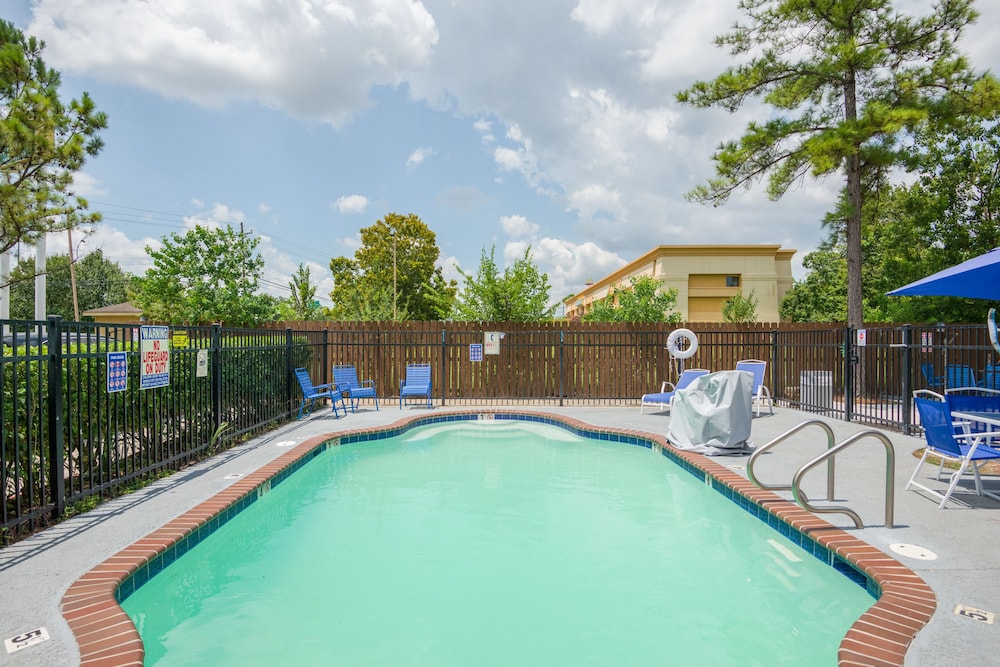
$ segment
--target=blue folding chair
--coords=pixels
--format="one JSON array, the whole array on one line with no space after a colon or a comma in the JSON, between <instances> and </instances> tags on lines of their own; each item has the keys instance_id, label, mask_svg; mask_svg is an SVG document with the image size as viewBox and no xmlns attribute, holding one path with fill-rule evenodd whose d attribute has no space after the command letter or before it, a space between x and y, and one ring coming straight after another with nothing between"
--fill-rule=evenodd
<instances>
[{"instance_id":1,"label":"blue folding chair","mask_svg":"<svg viewBox=\"0 0 1000 667\"><path fill-rule=\"evenodd\" d=\"M756 360L742 360L737 362L736 367L737 371L749 372L753 376L752 399L757 405L756 415L759 417L762 403L766 400L769 406L769 413L773 415L773 399L765 383L766 361Z\"/></svg>"},{"instance_id":2,"label":"blue folding chair","mask_svg":"<svg viewBox=\"0 0 1000 667\"><path fill-rule=\"evenodd\" d=\"M379 408L377 395L373 380L369 379L359 382L356 370L353 365L338 365L333 367L333 378L338 390L346 394L351 405L352 412L356 411L357 406L361 398L373 398L376 410Z\"/></svg>"},{"instance_id":3,"label":"blue folding chair","mask_svg":"<svg viewBox=\"0 0 1000 667\"><path fill-rule=\"evenodd\" d=\"M984 490L980 476L979 467L987 461L1000 459L1000 449L990 444L1000 440L1000 431L974 430L967 424L953 421L951 412L964 410L973 407L969 401L969 396L943 397L929 390L914 391L914 400L925 435L927 445L918 464L905 488L916 487L941 500L939 507L944 508L962 475L971 468L974 475L976 493L1000 501L1000 496ZM948 489L943 493L916 481L920 470L931 453L941 458L937 479L941 476L945 462L949 460L960 462L958 469L951 474Z\"/></svg>"},{"instance_id":4,"label":"blue folding chair","mask_svg":"<svg viewBox=\"0 0 1000 667\"><path fill-rule=\"evenodd\" d=\"M936 374L933 363L925 362L920 365L921 372L924 378L926 386L933 389L936 388L943 387L945 380L945 376Z\"/></svg>"},{"instance_id":5,"label":"blue folding chair","mask_svg":"<svg viewBox=\"0 0 1000 667\"><path fill-rule=\"evenodd\" d=\"M948 364L946 367L946 389L951 389L965 387L979 387L975 374L971 366L960 364Z\"/></svg>"},{"instance_id":6,"label":"blue folding chair","mask_svg":"<svg viewBox=\"0 0 1000 667\"><path fill-rule=\"evenodd\" d=\"M346 416L346 406L342 392L329 384L314 385L305 368L296 368L294 372L302 390L303 396L298 412L297 420L301 418L308 403L309 409L307 414L311 411L315 401L330 398L335 417L339 418L338 407L338 401Z\"/></svg>"},{"instance_id":7,"label":"blue folding chair","mask_svg":"<svg viewBox=\"0 0 1000 667\"><path fill-rule=\"evenodd\" d=\"M427 401L426 406L432 408L431 395L432 391L431 368L431 364L408 364L406 368L406 374L405 379L400 381L400 410L404 405L404 400L415 397L426 397Z\"/></svg>"}]
</instances>

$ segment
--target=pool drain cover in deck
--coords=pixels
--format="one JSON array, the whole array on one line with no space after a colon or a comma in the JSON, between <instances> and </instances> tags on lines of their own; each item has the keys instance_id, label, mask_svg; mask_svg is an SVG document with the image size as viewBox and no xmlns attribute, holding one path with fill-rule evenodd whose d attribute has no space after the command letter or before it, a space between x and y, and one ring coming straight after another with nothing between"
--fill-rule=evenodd
<instances>
[{"instance_id":1,"label":"pool drain cover in deck","mask_svg":"<svg viewBox=\"0 0 1000 667\"><path fill-rule=\"evenodd\" d=\"M895 543L890 545L890 549L897 554L907 557L922 560L936 560L938 555L926 548L921 546L903 543Z\"/></svg>"}]
</instances>

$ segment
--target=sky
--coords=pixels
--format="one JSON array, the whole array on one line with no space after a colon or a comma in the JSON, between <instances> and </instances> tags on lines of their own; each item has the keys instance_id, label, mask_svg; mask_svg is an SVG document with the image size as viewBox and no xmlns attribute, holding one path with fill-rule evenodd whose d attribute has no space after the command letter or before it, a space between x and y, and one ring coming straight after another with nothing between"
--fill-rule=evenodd
<instances>
[{"instance_id":1,"label":"sky","mask_svg":"<svg viewBox=\"0 0 1000 667\"><path fill-rule=\"evenodd\" d=\"M482 253L493 247L505 267L530 249L536 266L548 276L554 303L662 244L776 244L796 250L792 273L804 278L801 260L827 236L821 222L842 186L842 177L803 181L778 201L767 200L764 185L735 193L723 207L685 201L684 194L714 175L711 154L722 141L739 138L749 121L765 119L766 109L752 103L734 114L679 105L674 95L697 81L712 79L735 61L712 42L741 18L736 0L469 0L169 0L3 0L0 17L46 42L45 63L61 72L64 101L88 93L109 118L104 149L76 177L75 188L104 219L87 238L74 238L75 256L98 249L129 272L141 274L152 264L145 249L196 225L230 225L256 235L265 264L262 291L288 297L290 277L301 263L308 267L322 304L330 306L330 259L354 256L362 230L389 213L416 214L435 233L443 275L463 281L456 267L475 275ZM959 43L976 69L1000 72L1000 42L988 33L1000 20L1000 3L979 1L980 18ZM899 0L897 10L920 15L930 10L928 0ZM58 234L48 240L49 253L66 253L69 240Z\"/></svg>"}]
</instances>

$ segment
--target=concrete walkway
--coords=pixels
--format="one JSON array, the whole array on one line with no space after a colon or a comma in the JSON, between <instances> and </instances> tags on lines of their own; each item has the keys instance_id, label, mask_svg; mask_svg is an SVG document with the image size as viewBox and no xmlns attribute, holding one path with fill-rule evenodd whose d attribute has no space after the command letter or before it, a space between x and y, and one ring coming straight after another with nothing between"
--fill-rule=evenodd
<instances>
[{"instance_id":1,"label":"concrete walkway","mask_svg":"<svg viewBox=\"0 0 1000 667\"><path fill-rule=\"evenodd\" d=\"M892 556L916 572L934 589L939 603L933 620L917 637L907 655L906 665L995 664L1000 653L1000 621L989 623L954 611L959 606L1000 614L1000 503L976 496L967 480L944 511L927 495L902 489L918 461L911 455L924 441L888 432L895 449L895 528L885 528L886 455L882 443L866 437L837 458L835 505L848 505L859 513L866 527L858 531L847 516L827 513L824 518ZM48 639L11 653L0 649L0 666L63 667L80 663L75 641L60 613L59 602L69 585L106 558L232 484L233 477L253 471L309 437L343 430L382 426L418 412L442 414L451 408L420 409L383 406L382 410L365 409L338 420L326 409L237 447L128 496L115 499L86 514L71 519L19 543L0 549L0 638L7 640L43 627ZM755 471L763 482L787 483L796 469L827 447L821 429L808 427L760 458ZM636 407L525 407L527 411L556 413L592 424L664 434L670 419L666 413L640 414ZM751 441L761 446L815 415L779 408L772 414L754 418ZM824 467L809 473L803 488L818 506L826 496ZM838 442L868 427L826 419ZM746 475L747 455L715 459L738 473ZM987 485L1000 491L1000 479L986 478ZM902 556L893 549L898 544L907 545ZM937 468L925 467L926 477L932 477Z\"/></svg>"}]
</instances>

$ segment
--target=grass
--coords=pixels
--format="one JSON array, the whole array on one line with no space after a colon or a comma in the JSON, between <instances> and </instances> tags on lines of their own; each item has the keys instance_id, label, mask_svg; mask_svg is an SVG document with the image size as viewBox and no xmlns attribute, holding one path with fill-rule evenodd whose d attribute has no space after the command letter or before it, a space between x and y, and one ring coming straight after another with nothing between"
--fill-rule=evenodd
<instances>
[{"instance_id":1,"label":"grass","mask_svg":"<svg viewBox=\"0 0 1000 667\"><path fill-rule=\"evenodd\" d=\"M1000 460L996 461L989 461L980 465L979 469L981 474L994 475L1000 475ZM957 470L959 467L959 463L952 459L947 459L943 467L948 470ZM927 463L935 465L940 465L942 458L934 454L930 454L927 459ZM919 459L923 454L925 448L921 448L913 452L913 456Z\"/></svg>"}]
</instances>

